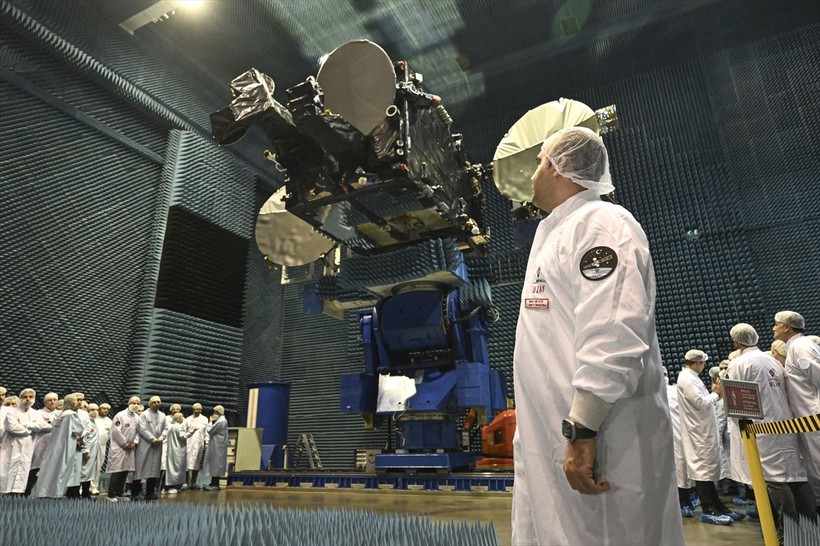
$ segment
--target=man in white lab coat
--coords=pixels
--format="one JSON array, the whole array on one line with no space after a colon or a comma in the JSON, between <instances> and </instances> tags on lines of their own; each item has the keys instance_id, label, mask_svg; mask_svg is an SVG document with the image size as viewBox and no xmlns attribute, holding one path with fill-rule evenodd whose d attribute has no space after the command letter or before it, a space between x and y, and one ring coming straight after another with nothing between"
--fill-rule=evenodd
<instances>
[{"instance_id":1,"label":"man in white lab coat","mask_svg":"<svg viewBox=\"0 0 820 546\"><path fill-rule=\"evenodd\" d=\"M679 502L682 517L694 517L691 496L694 491L694 484L687 476L686 462L683 451L682 441L680 429L680 419L678 399L678 391L676 385L669 383L668 370L664 367L663 371L665 380L667 381L667 398L669 406L673 435L676 478L679 496Z\"/></svg>"},{"instance_id":2,"label":"man in white lab coat","mask_svg":"<svg viewBox=\"0 0 820 546\"><path fill-rule=\"evenodd\" d=\"M41 466L44 455L51 437L51 429L46 429L33 434L34 445L34 449L28 481L25 494L29 496L37 480L38 472ZM58 396L55 392L49 392L43 398L43 408L37 410L45 423L52 424L52 419L56 416L55 412L57 404Z\"/></svg>"},{"instance_id":3,"label":"man in white lab coat","mask_svg":"<svg viewBox=\"0 0 820 546\"><path fill-rule=\"evenodd\" d=\"M817 515L813 492L808 483L804 465L800 458L797 436L792 434L778 435L764 435L757 436L757 445L769 495L773 507L781 518L789 517L798 522L800 514L812 520ZM727 378L755 382L758 386L761 406L765 421L775 421L791 419L793 414L789 408L784 369L769 353L760 352L757 343L759 338L755 329L749 324L739 323L729 331L736 349L741 349L741 354L733 360ZM748 475L748 468L737 419L732 418L733 436L732 456L733 463L744 466Z\"/></svg>"},{"instance_id":4,"label":"man in white lab coat","mask_svg":"<svg viewBox=\"0 0 820 546\"><path fill-rule=\"evenodd\" d=\"M786 343L786 356L785 369L789 402L794 417L802 417L820 414L820 347L805 335L805 319L798 313L791 311L781 311L775 315L773 331L775 339ZM820 432L798 434L803 457L806 462L809 482L814 492L816 504L820 507Z\"/></svg>"},{"instance_id":5,"label":"man in white lab coat","mask_svg":"<svg viewBox=\"0 0 820 546\"><path fill-rule=\"evenodd\" d=\"M91 495L98 495L100 491L104 489L106 484L102 482L103 474L103 469L107 462L108 445L110 437L110 431L112 424L112 420L108 416L110 409L110 405L106 403L101 403L98 408L98 414L95 420L98 433L98 450L96 467L92 473L91 482ZM105 476L110 476L106 469Z\"/></svg>"},{"instance_id":6,"label":"man in white lab coat","mask_svg":"<svg viewBox=\"0 0 820 546\"><path fill-rule=\"evenodd\" d=\"M108 491L108 499L124 501L129 499L123 496L123 492L128 473L135 469L135 447L139 443L138 424L138 416L137 411L140 404L140 397L132 396L129 400L127 408L115 415L110 432L110 445L107 469L111 474Z\"/></svg>"},{"instance_id":7,"label":"man in white lab coat","mask_svg":"<svg viewBox=\"0 0 820 546\"><path fill-rule=\"evenodd\" d=\"M637 221L622 207L602 201L599 196L612 192L606 148L600 138L588 129L575 127L552 134L542 145L533 179L533 204L550 214L538 225L528 262L516 335L514 372L517 425L514 443L515 483L512 516L512 541L513 545L590 544L683 544L684 539L676 492L672 432L654 321L655 279L646 236Z\"/></svg>"},{"instance_id":8,"label":"man in white lab coat","mask_svg":"<svg viewBox=\"0 0 820 546\"><path fill-rule=\"evenodd\" d=\"M185 419L186 427L193 431L187 440L187 468L189 473L188 480L188 488L193 489L199 489L197 482L200 469L202 465L203 454L206 438L206 428L209 423L209 419L202 414L202 406L199 402L192 405L192 414Z\"/></svg>"},{"instance_id":9,"label":"man in white lab coat","mask_svg":"<svg viewBox=\"0 0 820 546\"><path fill-rule=\"evenodd\" d=\"M34 447L33 435L38 432L52 429L51 425L44 422L38 411L31 409L35 399L36 393L31 389L25 389L20 393L18 407L7 410L4 417L5 438L0 451L0 474L3 478L0 482L0 493L7 494L24 494L28 480Z\"/></svg>"},{"instance_id":10,"label":"man in white lab coat","mask_svg":"<svg viewBox=\"0 0 820 546\"><path fill-rule=\"evenodd\" d=\"M702 522L720 525L727 525L744 518L746 514L740 514L730 511L720 499L714 483L719 480L721 468L721 448L714 406L722 397L722 382L718 379L714 380L711 394L699 376L709 358L703 351L692 349L685 354L685 366L678 376L677 383L681 422L681 431L688 476L694 481L697 493L701 501L702 514L700 518Z\"/></svg>"},{"instance_id":11,"label":"man in white lab coat","mask_svg":"<svg viewBox=\"0 0 820 546\"><path fill-rule=\"evenodd\" d=\"M203 471L207 474L211 476L211 483L203 488L210 491L220 490L219 482L220 478L227 472L227 454L229 442L227 421L224 415L224 406L218 405L213 407L213 413L210 418L210 422L206 428L206 433L208 436L207 446L203 466Z\"/></svg>"},{"instance_id":12,"label":"man in white lab coat","mask_svg":"<svg viewBox=\"0 0 820 546\"><path fill-rule=\"evenodd\" d=\"M44 498L78 497L81 476L81 457L83 426L79 416L77 415L78 401L77 395L73 393L65 396L62 410L56 410L54 415L52 437L44 454L40 473L32 493L33 497Z\"/></svg>"},{"instance_id":13,"label":"man in white lab coat","mask_svg":"<svg viewBox=\"0 0 820 546\"><path fill-rule=\"evenodd\" d=\"M167 429L165 414L159 410L161 403L160 396L153 396L149 401L149 408L139 416L138 431L141 438L136 449L136 465L131 486L132 501L137 498L141 489L141 480L146 479L146 500L153 500L158 499L155 490L161 473L162 447Z\"/></svg>"}]
</instances>

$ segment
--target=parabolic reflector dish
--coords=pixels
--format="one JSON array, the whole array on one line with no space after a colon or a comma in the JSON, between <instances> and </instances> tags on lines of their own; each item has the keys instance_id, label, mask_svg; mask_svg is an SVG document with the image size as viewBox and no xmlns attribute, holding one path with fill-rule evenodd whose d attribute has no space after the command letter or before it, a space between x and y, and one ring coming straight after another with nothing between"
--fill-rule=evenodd
<instances>
[{"instance_id":1,"label":"parabolic reflector dish","mask_svg":"<svg viewBox=\"0 0 820 546\"><path fill-rule=\"evenodd\" d=\"M493 159L493 177L498 190L506 197L516 202L527 202L532 200L532 187L530 178L536 167L537 156L544 140L553 133L561 129L574 126L584 126L598 132L599 128L595 113L592 109L580 102L563 98L542 105L529 111L515 123L497 146Z\"/></svg>"},{"instance_id":2,"label":"parabolic reflector dish","mask_svg":"<svg viewBox=\"0 0 820 546\"><path fill-rule=\"evenodd\" d=\"M260 210L256 224L255 236L258 248L273 263L289 267L309 264L332 249L334 242L319 233L308 223L286 210L283 198L287 188L283 186L268 199Z\"/></svg>"},{"instance_id":3,"label":"parabolic reflector dish","mask_svg":"<svg viewBox=\"0 0 820 546\"><path fill-rule=\"evenodd\" d=\"M324 93L324 105L331 113L340 115L348 122L366 135L386 118L386 109L395 101L396 77L392 61L384 50L375 43L365 40L347 42L335 49L328 57L317 74L317 80Z\"/></svg>"}]
</instances>

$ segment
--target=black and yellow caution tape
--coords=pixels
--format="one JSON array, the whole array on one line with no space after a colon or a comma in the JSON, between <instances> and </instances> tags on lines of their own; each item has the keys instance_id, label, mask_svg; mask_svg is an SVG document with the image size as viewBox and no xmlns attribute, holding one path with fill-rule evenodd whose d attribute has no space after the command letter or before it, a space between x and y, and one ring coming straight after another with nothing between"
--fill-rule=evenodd
<instances>
[{"instance_id":1,"label":"black and yellow caution tape","mask_svg":"<svg viewBox=\"0 0 820 546\"><path fill-rule=\"evenodd\" d=\"M744 431L756 434L790 434L820 431L820 414L813 415L785 420L770 422L765 422L750 424L745 427Z\"/></svg>"}]
</instances>

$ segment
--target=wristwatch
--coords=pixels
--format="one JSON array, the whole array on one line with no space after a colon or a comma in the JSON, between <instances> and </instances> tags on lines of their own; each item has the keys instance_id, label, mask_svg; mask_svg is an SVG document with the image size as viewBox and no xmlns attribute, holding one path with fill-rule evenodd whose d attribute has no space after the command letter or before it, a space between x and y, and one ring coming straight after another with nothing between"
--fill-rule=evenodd
<instances>
[{"instance_id":1,"label":"wristwatch","mask_svg":"<svg viewBox=\"0 0 820 546\"><path fill-rule=\"evenodd\" d=\"M584 439L595 438L598 432L581 426L569 419L564 419L562 422L562 435L569 440L569 443L579 439Z\"/></svg>"}]
</instances>

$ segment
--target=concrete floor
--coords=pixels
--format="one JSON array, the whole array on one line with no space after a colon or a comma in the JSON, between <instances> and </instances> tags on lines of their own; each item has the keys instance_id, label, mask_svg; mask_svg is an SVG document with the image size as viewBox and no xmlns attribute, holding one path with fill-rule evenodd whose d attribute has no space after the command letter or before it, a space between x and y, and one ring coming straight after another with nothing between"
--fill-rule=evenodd
<instances>
[{"instance_id":1,"label":"concrete floor","mask_svg":"<svg viewBox=\"0 0 820 546\"><path fill-rule=\"evenodd\" d=\"M511 546L510 510L512 496L508 493L470 493L438 491L434 492L387 490L368 490L256 487L233 486L217 492L186 491L174 496L162 496L165 501L199 504L252 503L264 503L279 507L310 509L327 508L342 508L370 510L391 513L428 515L432 520L479 522L493 522L500 546ZM744 521L725 527L699 523L697 518L684 519L685 540L689 546L740 544L747 546L764 545L757 522Z\"/></svg>"}]
</instances>

